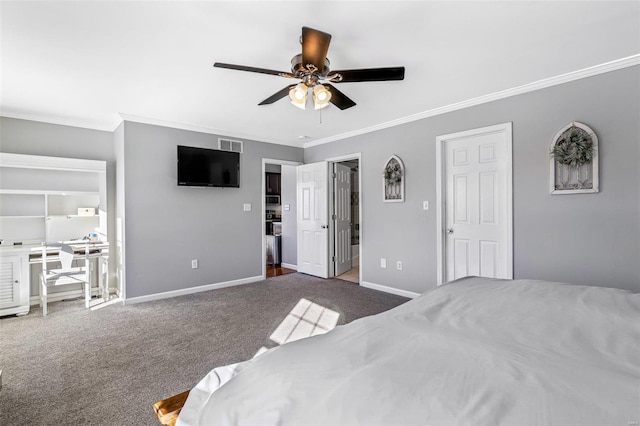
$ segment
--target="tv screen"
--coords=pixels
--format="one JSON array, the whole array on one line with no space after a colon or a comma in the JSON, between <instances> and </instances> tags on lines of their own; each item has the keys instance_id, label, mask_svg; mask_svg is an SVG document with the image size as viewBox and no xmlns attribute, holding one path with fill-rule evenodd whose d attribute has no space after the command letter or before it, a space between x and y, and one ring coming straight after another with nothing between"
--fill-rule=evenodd
<instances>
[{"instance_id":1,"label":"tv screen","mask_svg":"<svg viewBox=\"0 0 640 426\"><path fill-rule=\"evenodd\" d=\"M181 146L177 146L177 178L179 186L229 187L239 188L240 162L240 154L236 152L224 151L211 149Z\"/></svg>"}]
</instances>

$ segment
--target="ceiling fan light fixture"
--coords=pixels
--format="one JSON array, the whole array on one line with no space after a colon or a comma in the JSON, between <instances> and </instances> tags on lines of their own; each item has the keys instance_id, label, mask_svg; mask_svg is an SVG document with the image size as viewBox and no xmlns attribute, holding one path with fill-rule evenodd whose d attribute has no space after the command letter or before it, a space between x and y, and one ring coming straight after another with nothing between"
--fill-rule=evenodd
<instances>
[{"instance_id":1,"label":"ceiling fan light fixture","mask_svg":"<svg viewBox=\"0 0 640 426\"><path fill-rule=\"evenodd\" d=\"M302 46L302 52L291 59L291 72L287 72L257 67L215 62L213 67L256 73L272 75L303 81L299 84L290 83L277 92L262 101L257 105L269 105L289 95L291 103L304 111L310 87L314 89L313 93L314 109L321 109L326 107L331 103L341 110L353 107L357 104L330 83L343 83L404 80L405 69L403 66L395 67L373 68L342 70L331 70L327 55L331 39L331 34L307 27L302 27L302 35L300 39ZM318 84L323 80L325 84Z\"/></svg>"},{"instance_id":2,"label":"ceiling fan light fixture","mask_svg":"<svg viewBox=\"0 0 640 426\"><path fill-rule=\"evenodd\" d=\"M314 105L314 109L320 109L324 108L328 106L331 98L331 92L327 88L320 84L319 84L314 87L313 92Z\"/></svg>"},{"instance_id":3,"label":"ceiling fan light fixture","mask_svg":"<svg viewBox=\"0 0 640 426\"><path fill-rule=\"evenodd\" d=\"M289 91L289 95L291 100L291 103L295 106L304 110L306 102L308 87L304 83L300 83L294 87Z\"/></svg>"}]
</instances>

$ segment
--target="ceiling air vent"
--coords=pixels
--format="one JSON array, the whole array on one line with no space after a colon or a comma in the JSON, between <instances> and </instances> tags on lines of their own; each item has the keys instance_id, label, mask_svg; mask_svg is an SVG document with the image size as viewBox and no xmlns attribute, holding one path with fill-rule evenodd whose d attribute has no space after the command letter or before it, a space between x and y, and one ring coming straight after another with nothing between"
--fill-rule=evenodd
<instances>
[{"instance_id":1,"label":"ceiling air vent","mask_svg":"<svg viewBox=\"0 0 640 426\"><path fill-rule=\"evenodd\" d=\"M241 153L243 152L243 142L241 141L218 138L219 144L219 148L220 150L236 152Z\"/></svg>"}]
</instances>

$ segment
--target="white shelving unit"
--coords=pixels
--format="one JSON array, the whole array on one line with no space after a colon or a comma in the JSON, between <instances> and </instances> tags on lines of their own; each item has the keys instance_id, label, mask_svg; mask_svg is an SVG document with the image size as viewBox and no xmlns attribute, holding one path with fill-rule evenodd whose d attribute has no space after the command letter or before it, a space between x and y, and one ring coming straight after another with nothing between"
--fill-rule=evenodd
<instances>
[{"instance_id":1,"label":"white shelving unit","mask_svg":"<svg viewBox=\"0 0 640 426\"><path fill-rule=\"evenodd\" d=\"M107 230L106 199L106 162L99 161L0 153L0 315L28 313L31 287L29 257L32 248L38 246L44 241L65 241L82 238L91 233L98 233L102 240L106 240ZM93 209L94 215L78 214L78 208L89 212Z\"/></svg>"},{"instance_id":2,"label":"white shelving unit","mask_svg":"<svg viewBox=\"0 0 640 426\"><path fill-rule=\"evenodd\" d=\"M46 194L47 217L46 230L46 241L57 241L81 238L91 233L100 232L100 218L96 215L90 216L78 215L78 209L91 208L96 212L100 210L100 198L99 193L76 194L63 195L55 194Z\"/></svg>"},{"instance_id":3,"label":"white shelving unit","mask_svg":"<svg viewBox=\"0 0 640 426\"><path fill-rule=\"evenodd\" d=\"M46 192L38 194L31 191L24 194L17 193L13 189L9 194L0 189L0 230L1 246L7 246L39 244L44 241L56 241L78 239L94 232L101 233L100 215L77 215L78 209L83 208L92 208L95 212L100 211L100 193L56 193Z\"/></svg>"}]
</instances>

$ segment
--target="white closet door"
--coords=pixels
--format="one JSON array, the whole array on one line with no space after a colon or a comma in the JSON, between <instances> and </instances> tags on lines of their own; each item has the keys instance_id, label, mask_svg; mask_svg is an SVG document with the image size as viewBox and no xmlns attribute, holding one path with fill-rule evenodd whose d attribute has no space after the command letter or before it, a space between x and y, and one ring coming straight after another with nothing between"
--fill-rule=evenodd
<instances>
[{"instance_id":1,"label":"white closet door","mask_svg":"<svg viewBox=\"0 0 640 426\"><path fill-rule=\"evenodd\" d=\"M445 243L445 282L467 276L478 276L498 278L512 278L511 204L511 153L510 133L502 129L486 128L448 136L444 142L444 174L446 185L444 233Z\"/></svg>"}]
</instances>

